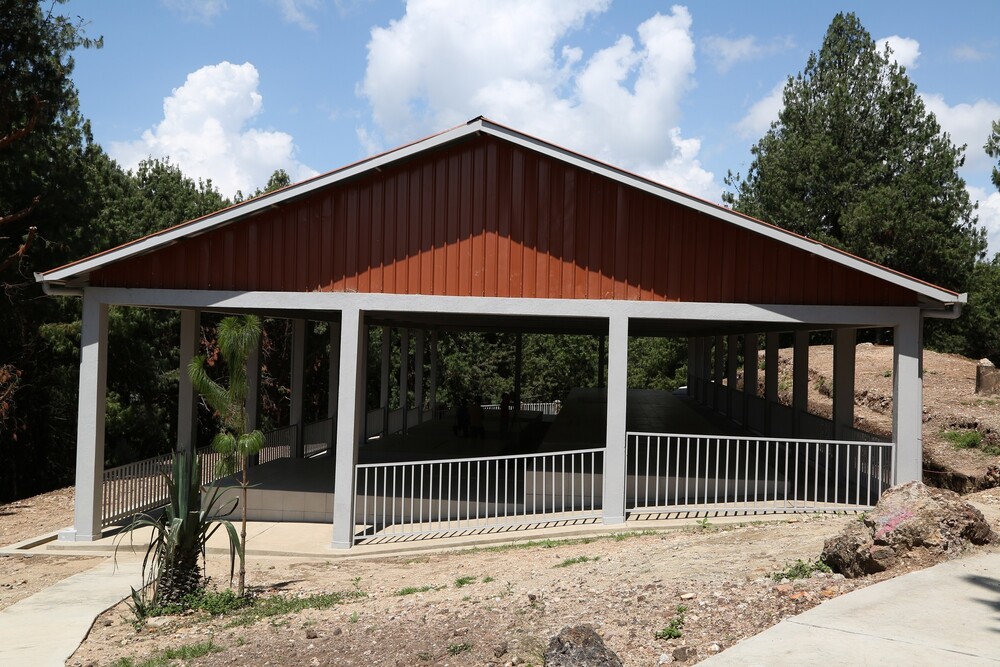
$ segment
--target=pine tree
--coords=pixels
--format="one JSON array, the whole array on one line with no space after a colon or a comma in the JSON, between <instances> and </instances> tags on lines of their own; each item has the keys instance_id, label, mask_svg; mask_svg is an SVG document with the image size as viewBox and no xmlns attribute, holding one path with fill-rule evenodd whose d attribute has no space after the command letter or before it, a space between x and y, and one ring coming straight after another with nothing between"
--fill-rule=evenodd
<instances>
[{"instance_id":1,"label":"pine tree","mask_svg":"<svg viewBox=\"0 0 1000 667\"><path fill-rule=\"evenodd\" d=\"M855 14L838 14L830 25L819 52L810 54L804 71L788 79L783 92L784 106L777 121L752 149L753 160L745 178L730 172L725 181L732 190L724 195L724 201L734 209L944 287L965 291L976 261L982 257L987 243L958 170L964 162L964 146L956 147L924 105L903 67L894 61L889 50L880 51Z\"/></svg>"}]
</instances>

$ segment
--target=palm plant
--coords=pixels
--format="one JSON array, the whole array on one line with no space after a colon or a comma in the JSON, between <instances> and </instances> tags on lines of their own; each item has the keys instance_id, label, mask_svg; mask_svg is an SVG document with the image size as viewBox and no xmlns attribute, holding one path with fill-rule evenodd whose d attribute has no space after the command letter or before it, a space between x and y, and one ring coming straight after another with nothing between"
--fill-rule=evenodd
<instances>
[{"instance_id":1,"label":"palm plant","mask_svg":"<svg viewBox=\"0 0 1000 667\"><path fill-rule=\"evenodd\" d=\"M213 437L212 446L221 456L217 471L222 475L239 474L241 515L241 527L239 539L241 553L245 553L247 509L248 472L250 457L259 452L263 444L263 436L259 430L250 430L246 409L246 400L248 392L247 361L252 351L258 344L261 333L261 319L252 315L237 317L226 317L219 324L217 337L220 354L227 366L228 388L210 377L205 367L205 358L202 354L193 358L187 370L193 385L220 418L220 432ZM245 592L245 561L241 556L237 594L242 597Z\"/></svg>"},{"instance_id":2,"label":"palm plant","mask_svg":"<svg viewBox=\"0 0 1000 667\"><path fill-rule=\"evenodd\" d=\"M170 502L159 515L141 514L135 517L131 525L132 530L147 527L152 528L152 536L143 561L143 586L140 592L133 590L132 597L137 616L143 616L148 606L144 591L152 590L150 602L154 607L181 602L185 596L192 594L202 587L204 558L207 542L221 526L226 529L230 544L230 571L234 571L236 555L243 564L244 553L232 523L216 518L232 510L220 506L220 491L216 487L203 503L200 479L200 466L196 455L178 452L174 458L172 476L166 476Z\"/></svg>"}]
</instances>

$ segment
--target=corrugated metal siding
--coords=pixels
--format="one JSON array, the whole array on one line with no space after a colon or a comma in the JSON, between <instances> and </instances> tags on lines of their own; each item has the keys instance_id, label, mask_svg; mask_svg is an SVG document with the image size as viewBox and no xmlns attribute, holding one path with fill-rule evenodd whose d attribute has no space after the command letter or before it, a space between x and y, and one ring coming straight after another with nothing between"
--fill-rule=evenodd
<instances>
[{"instance_id":1,"label":"corrugated metal siding","mask_svg":"<svg viewBox=\"0 0 1000 667\"><path fill-rule=\"evenodd\" d=\"M337 186L152 253L103 268L91 275L91 284L102 286L231 290L336 291L443 295L799 304L912 305L916 300L912 292L599 176L490 137L479 137Z\"/></svg>"}]
</instances>

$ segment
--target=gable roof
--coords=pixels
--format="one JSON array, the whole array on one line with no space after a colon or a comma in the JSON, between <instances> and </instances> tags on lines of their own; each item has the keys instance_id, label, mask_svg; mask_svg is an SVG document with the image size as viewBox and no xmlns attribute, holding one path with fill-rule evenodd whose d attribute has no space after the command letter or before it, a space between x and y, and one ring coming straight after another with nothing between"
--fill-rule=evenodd
<instances>
[{"instance_id":1,"label":"gable roof","mask_svg":"<svg viewBox=\"0 0 1000 667\"><path fill-rule=\"evenodd\" d=\"M652 197L787 247L795 255L805 254L850 272L858 272L894 288L912 293L920 304L932 307L965 302L965 296L927 283L836 249L604 163L561 148L479 116L463 125L217 212L155 233L123 245L36 275L37 281L54 286L78 286L87 284L92 274L109 271L115 266L162 251L184 241L225 228L239 221L246 221L359 178L383 171L476 137L490 137L578 170L595 175Z\"/></svg>"}]
</instances>

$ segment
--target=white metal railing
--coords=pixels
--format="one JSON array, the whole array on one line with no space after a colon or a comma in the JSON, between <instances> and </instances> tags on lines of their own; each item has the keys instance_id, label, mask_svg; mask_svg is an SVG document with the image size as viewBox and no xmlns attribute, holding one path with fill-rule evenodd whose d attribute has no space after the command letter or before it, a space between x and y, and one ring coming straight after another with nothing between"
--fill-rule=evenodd
<instances>
[{"instance_id":1,"label":"white metal railing","mask_svg":"<svg viewBox=\"0 0 1000 667\"><path fill-rule=\"evenodd\" d=\"M319 421L306 424L303 430L303 456L308 458L320 455L332 450L334 418L328 418Z\"/></svg>"},{"instance_id":2,"label":"white metal railing","mask_svg":"<svg viewBox=\"0 0 1000 667\"><path fill-rule=\"evenodd\" d=\"M122 519L163 506L169 502L168 478L172 473L174 452L104 470L102 492L102 526L107 526ZM265 443L258 455L258 463L264 463L290 456L296 432L296 425L291 425L264 434ZM222 455L210 448L201 448L197 452L199 458L201 483L206 485L216 481L222 477L217 467Z\"/></svg>"},{"instance_id":3,"label":"white metal railing","mask_svg":"<svg viewBox=\"0 0 1000 667\"><path fill-rule=\"evenodd\" d=\"M562 404L559 400L551 402L543 402L521 403L520 411L536 412L540 412L544 415L558 415L561 410ZM499 411L501 407L500 404L483 404L481 406L484 411Z\"/></svg>"},{"instance_id":4,"label":"white metal railing","mask_svg":"<svg viewBox=\"0 0 1000 667\"><path fill-rule=\"evenodd\" d=\"M873 507L883 491L891 485L893 444L887 443L679 434L627 433L626 508L633 513L706 509L723 510L783 512L814 511Z\"/></svg>"},{"instance_id":5,"label":"white metal railing","mask_svg":"<svg viewBox=\"0 0 1000 667\"><path fill-rule=\"evenodd\" d=\"M356 466L356 523L365 527L364 537L403 536L537 524L541 522L587 519L600 516L604 449L584 450L530 455L489 457L469 459L366 464Z\"/></svg>"}]
</instances>

